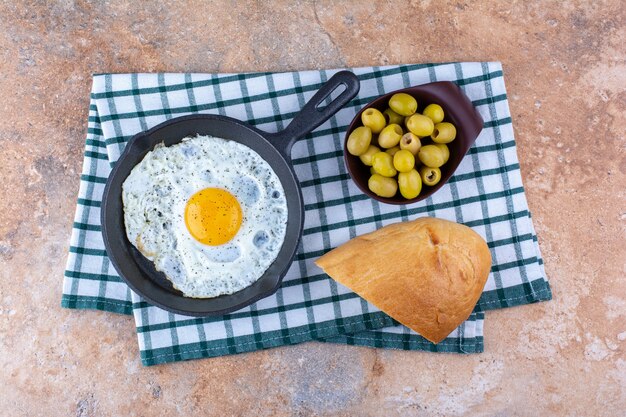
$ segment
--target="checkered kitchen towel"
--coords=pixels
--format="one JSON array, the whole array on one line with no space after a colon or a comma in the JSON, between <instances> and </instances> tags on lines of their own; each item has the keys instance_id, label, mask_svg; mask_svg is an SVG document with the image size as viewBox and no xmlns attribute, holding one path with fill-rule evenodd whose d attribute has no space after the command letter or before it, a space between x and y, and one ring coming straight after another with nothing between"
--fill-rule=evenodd
<instances>
[{"instance_id":1,"label":"checkered kitchen towel","mask_svg":"<svg viewBox=\"0 0 626 417\"><path fill-rule=\"evenodd\" d=\"M523 190L501 65L496 62L369 67L353 69L362 82L359 96L327 122L292 147L293 164L303 189L305 208L304 233L297 257L276 294L239 311L221 317L195 318L172 314L146 303L122 282L106 256L100 232L100 202L106 178L129 138L170 118L193 113L217 113L244 120L270 133L284 128L301 107L336 70L275 73L221 74L103 74L94 76L83 170L63 289L62 306L69 308L102 310L135 315L142 361L145 365L243 352L312 340L391 348L470 353L483 351L483 311L551 299L551 295ZM492 250L493 268L474 314L438 346L405 328L326 275L312 263L318 256L354 237L378 229L384 225L429 215L467 224L485 238ZM342 160L342 137L349 122L364 104L384 93L404 87L440 80L455 81L471 99L485 120L485 128L449 183L431 198L417 204L398 206L380 204L361 193L350 180Z\"/></svg>"}]
</instances>

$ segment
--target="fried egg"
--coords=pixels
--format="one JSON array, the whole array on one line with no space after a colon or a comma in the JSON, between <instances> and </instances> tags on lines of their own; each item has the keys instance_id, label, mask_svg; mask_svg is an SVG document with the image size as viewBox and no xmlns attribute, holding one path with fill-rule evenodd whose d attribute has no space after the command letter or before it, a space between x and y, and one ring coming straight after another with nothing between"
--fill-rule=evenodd
<instances>
[{"instance_id":1,"label":"fried egg","mask_svg":"<svg viewBox=\"0 0 626 417\"><path fill-rule=\"evenodd\" d=\"M130 242L187 297L206 298L237 292L258 280L276 258L283 244L287 222L287 205L283 188L278 177L267 162L251 148L237 142L209 136L197 136L183 139L180 143L169 146L158 145L135 166L123 184L122 194L126 234Z\"/></svg>"}]
</instances>

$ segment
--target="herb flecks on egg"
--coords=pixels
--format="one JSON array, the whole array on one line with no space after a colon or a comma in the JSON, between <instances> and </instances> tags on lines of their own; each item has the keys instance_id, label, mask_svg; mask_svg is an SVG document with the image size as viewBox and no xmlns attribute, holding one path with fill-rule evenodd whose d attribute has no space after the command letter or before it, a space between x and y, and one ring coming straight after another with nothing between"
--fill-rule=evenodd
<instances>
[{"instance_id":1,"label":"herb flecks on egg","mask_svg":"<svg viewBox=\"0 0 626 417\"><path fill-rule=\"evenodd\" d=\"M207 136L197 136L168 147L156 146L132 171L123 184L124 219L128 238L146 258L150 259L186 297L208 298L236 292L254 283L267 269L276 258L284 240L287 220L287 206L280 180L266 161L252 149L236 142Z\"/></svg>"}]
</instances>

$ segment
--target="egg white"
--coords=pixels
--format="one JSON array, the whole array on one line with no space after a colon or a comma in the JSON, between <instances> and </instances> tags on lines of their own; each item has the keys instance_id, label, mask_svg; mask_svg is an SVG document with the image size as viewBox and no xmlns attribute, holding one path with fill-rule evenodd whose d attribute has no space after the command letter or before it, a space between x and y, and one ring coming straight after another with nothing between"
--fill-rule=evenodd
<instances>
[{"instance_id":1,"label":"egg white","mask_svg":"<svg viewBox=\"0 0 626 417\"><path fill-rule=\"evenodd\" d=\"M139 164L135 166L123 184L124 220L128 239L147 258L154 262L156 269L163 272L173 285L187 297L206 298L237 292L258 280L276 258L284 242L287 220L287 205L282 184L268 163L258 154L247 146L233 141L207 136L184 138L181 143L166 147L161 145L149 152ZM229 242L218 246L205 245L194 239L187 229L184 219L185 208L188 200L196 192L209 187L223 188L235 196L241 206L243 217L240 229Z\"/></svg>"}]
</instances>

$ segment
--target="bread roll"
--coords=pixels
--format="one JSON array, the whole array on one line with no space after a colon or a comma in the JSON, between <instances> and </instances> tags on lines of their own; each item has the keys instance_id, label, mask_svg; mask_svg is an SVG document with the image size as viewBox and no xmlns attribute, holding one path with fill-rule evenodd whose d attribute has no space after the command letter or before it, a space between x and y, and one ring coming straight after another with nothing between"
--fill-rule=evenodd
<instances>
[{"instance_id":1,"label":"bread roll","mask_svg":"<svg viewBox=\"0 0 626 417\"><path fill-rule=\"evenodd\" d=\"M372 233L357 237L320 257L315 263L335 280L349 288L396 320L434 343L442 341L470 315L482 292L491 267L491 254L485 241L469 227L449 221L427 217L412 221L393 224L382 228Z\"/></svg>"}]
</instances>

